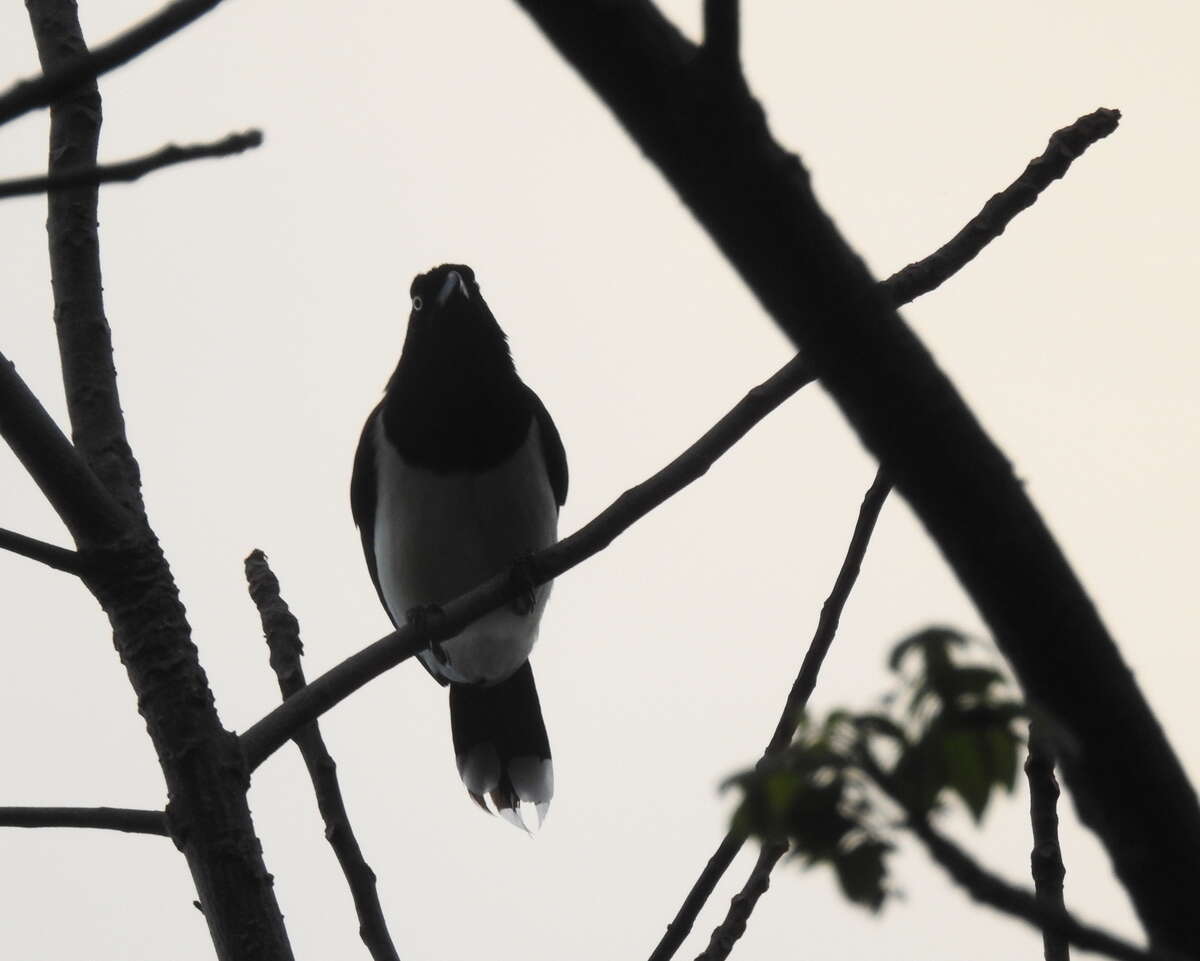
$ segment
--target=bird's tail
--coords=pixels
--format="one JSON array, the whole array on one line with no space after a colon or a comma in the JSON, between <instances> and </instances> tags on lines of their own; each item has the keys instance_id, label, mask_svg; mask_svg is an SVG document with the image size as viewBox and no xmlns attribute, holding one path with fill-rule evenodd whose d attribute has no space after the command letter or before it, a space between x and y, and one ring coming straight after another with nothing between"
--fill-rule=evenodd
<instances>
[{"instance_id":1,"label":"bird's tail","mask_svg":"<svg viewBox=\"0 0 1200 961\"><path fill-rule=\"evenodd\" d=\"M488 686L449 684L449 696L452 736L459 773L471 797L485 810L490 811L484 796L490 797L498 813L511 823L528 831L521 814L521 801L535 806L539 828L546 815L553 792L553 775L550 749L531 668L527 660L513 675L501 682Z\"/></svg>"}]
</instances>

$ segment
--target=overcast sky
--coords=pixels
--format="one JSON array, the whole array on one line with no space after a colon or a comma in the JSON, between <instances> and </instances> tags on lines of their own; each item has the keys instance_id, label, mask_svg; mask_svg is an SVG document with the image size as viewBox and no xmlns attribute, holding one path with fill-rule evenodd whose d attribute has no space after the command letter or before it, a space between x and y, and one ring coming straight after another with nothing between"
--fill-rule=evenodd
<instances>
[{"instance_id":1,"label":"overcast sky","mask_svg":"<svg viewBox=\"0 0 1200 961\"><path fill-rule=\"evenodd\" d=\"M524 375L554 413L572 465L567 534L684 448L747 390L789 359L789 347L661 178L513 2L327 3L232 2L103 82L105 160L261 125L267 145L248 156L173 169L102 193L100 239L122 396L153 522L175 571L224 725L242 731L279 700L255 613L242 584L242 558L255 546L267 551L304 632L310 678L387 631L348 510L352 448L400 350L412 275L446 259L472 264ZM1123 123L949 285L903 311L1015 466L1099 607L1193 777L1200 775L1195 705L1200 434L1196 422L1198 153L1195 3L800 3L747 0L743 60L777 137L804 157L824 205L880 277L934 250L1043 149L1049 133L1100 106L1121 108ZM704 478L556 585L533 659L555 758L557 795L544 831L533 841L473 808L454 770L444 694L412 663L377 680L322 720L402 958L639 958L648 954L725 829L732 799L717 790L723 778L752 763L769 736L847 542L873 463L818 386L778 410ZM4 804L163 805L162 778L100 610L72 578L0 553L5 667L0 676ZM0 830L0 944L6 958L210 959L213 954L185 864L168 840L96 832ZM1041 956L1035 933L973 905L912 847L894 860L894 882L906 894L876 918L843 902L829 871L781 864L736 956L1000 961ZM887 682L884 653L900 636L933 621L982 632L978 616L906 506L889 502L814 698L815 707L870 706ZM285 748L255 774L250 799L297 958L367 956L296 751ZM64 424L50 307L41 198L0 206L2 349ZM1063 807L1068 905L1134 939L1138 928L1103 852ZM1006 877L1025 878L1029 843L1024 789L991 811L981 832L956 808L945 828ZM67 536L12 456L0 456L1 525L64 544ZM1 130L3 177L43 168L47 119L37 112ZM24 9L9 3L0 12L0 67L11 80L37 71ZM95 44L155 9L149 0L83 0L84 31ZM746 849L679 956L695 956L745 877L755 851ZM699 0L661 4L694 37Z\"/></svg>"}]
</instances>

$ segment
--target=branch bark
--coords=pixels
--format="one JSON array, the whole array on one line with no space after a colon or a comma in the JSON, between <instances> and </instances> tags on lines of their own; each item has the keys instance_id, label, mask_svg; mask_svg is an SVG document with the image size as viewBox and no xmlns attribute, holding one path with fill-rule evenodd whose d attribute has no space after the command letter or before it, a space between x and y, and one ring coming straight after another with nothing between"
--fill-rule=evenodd
<instances>
[{"instance_id":1,"label":"branch bark","mask_svg":"<svg viewBox=\"0 0 1200 961\"><path fill-rule=\"evenodd\" d=\"M125 508L126 524L115 533L85 529L76 535L81 551L104 561L90 566L83 578L109 618L116 647L129 677L164 775L169 799L166 814L170 835L187 860L219 961L292 961L291 950L247 804L248 779L236 738L221 726L169 568L145 516L136 464L127 443L117 392L109 332L101 301L95 187L77 187L51 194L48 224L56 320L68 405L77 447L101 485ZM57 77L88 76L94 60L88 58L74 0L26 0L43 67ZM99 96L93 83L86 89L78 87L51 111L51 174L94 165L100 121ZM13 431L29 433L36 411L27 410L14 419ZM15 391L13 372L0 368L0 393ZM36 468L47 467L38 452L24 451Z\"/></svg>"},{"instance_id":2,"label":"branch bark","mask_svg":"<svg viewBox=\"0 0 1200 961\"><path fill-rule=\"evenodd\" d=\"M103 807L0 807L0 826L27 828L65 827L102 829L167 837L169 833L165 814L160 811Z\"/></svg>"},{"instance_id":3,"label":"branch bark","mask_svg":"<svg viewBox=\"0 0 1200 961\"><path fill-rule=\"evenodd\" d=\"M1090 600L1006 460L817 203L801 162L772 139L762 110L741 82L727 82L648 0L626 2L518 0L552 42L611 109L649 159L654 162L781 328L804 350L820 379L869 450L877 457L942 551L979 610L1024 688L1027 700L1065 730L1081 750L1061 753L1061 767L1082 819L1099 835L1155 946L1187 950L1200 940L1200 806L1173 750ZM1089 684L1077 683L1084 664Z\"/></svg>"},{"instance_id":4,"label":"branch bark","mask_svg":"<svg viewBox=\"0 0 1200 961\"><path fill-rule=\"evenodd\" d=\"M74 170L63 170L50 175L0 181L0 199L59 191L75 187L96 186L103 183L122 182L133 182L150 173L170 166L200 159L226 157L260 146L264 140L259 130L251 130L241 133L233 133L216 142L181 146L169 144L150 154L114 164L87 166Z\"/></svg>"},{"instance_id":5,"label":"branch bark","mask_svg":"<svg viewBox=\"0 0 1200 961\"><path fill-rule=\"evenodd\" d=\"M333 849L349 886L359 922L360 936L375 961L399 961L378 896L375 874L364 858L350 823L338 782L335 763L326 746L317 723L313 721L299 730L294 737L310 776L325 827L325 836ZM281 693L285 699L303 688L306 684L300 659L303 651L298 622L281 596L279 584L262 551L256 549L245 560L245 572L251 596L259 612L270 653L270 663L277 677Z\"/></svg>"}]
</instances>

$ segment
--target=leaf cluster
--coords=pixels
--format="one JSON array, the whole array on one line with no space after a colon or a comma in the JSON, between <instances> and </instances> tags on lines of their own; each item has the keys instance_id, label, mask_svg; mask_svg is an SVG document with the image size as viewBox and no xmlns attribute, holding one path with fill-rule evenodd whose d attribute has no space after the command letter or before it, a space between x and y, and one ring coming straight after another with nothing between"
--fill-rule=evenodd
<instances>
[{"instance_id":1,"label":"leaf cluster","mask_svg":"<svg viewBox=\"0 0 1200 961\"><path fill-rule=\"evenodd\" d=\"M860 713L838 708L819 721L807 715L800 718L790 747L729 781L743 792L734 820L735 829L771 842L786 842L806 867L826 863L832 868L844 895L851 901L878 911L889 895L887 860L906 818L924 818L944 805L947 796L957 796L978 823L998 788L1013 791L1024 737L1019 724L1026 712L1009 678L995 666L967 653L968 647L982 652L983 645L952 629L931 626L897 643L887 661L896 683L883 697L881 709Z\"/></svg>"}]
</instances>

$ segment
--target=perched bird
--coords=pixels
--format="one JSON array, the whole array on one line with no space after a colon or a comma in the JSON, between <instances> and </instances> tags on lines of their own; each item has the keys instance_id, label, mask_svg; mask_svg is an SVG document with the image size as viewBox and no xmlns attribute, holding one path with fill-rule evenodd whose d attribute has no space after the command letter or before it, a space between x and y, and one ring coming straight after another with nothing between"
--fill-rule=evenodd
<instances>
[{"instance_id":1,"label":"perched bird","mask_svg":"<svg viewBox=\"0 0 1200 961\"><path fill-rule=\"evenodd\" d=\"M356 453L351 484L352 513L361 535L367 566L383 605L395 626L419 616L507 568L519 576L526 556L555 542L559 509L567 495L568 475L564 450L554 423L539 397L518 377L504 333L485 302L469 266L445 264L413 279L411 309L402 353L381 400L366 421ZM452 638L417 656L431 675L449 689L451 729L458 771L471 797L487 811L486 795L505 819L523 828L521 802L534 804L540 826L554 791L551 755L529 659L551 586L528 587L516 601L483 617Z\"/></svg>"}]
</instances>

